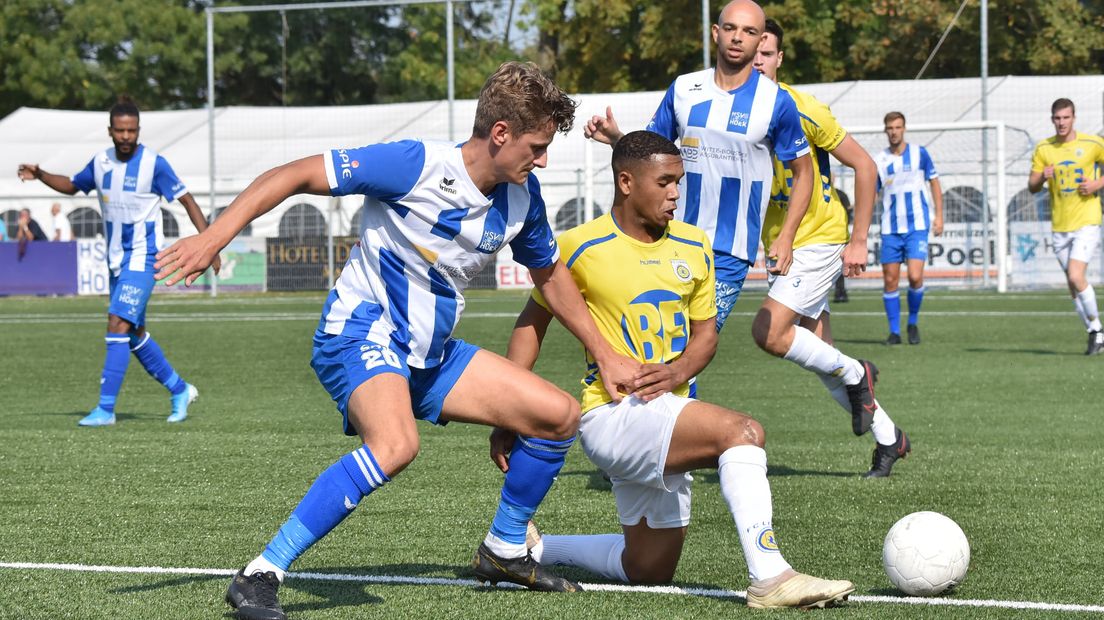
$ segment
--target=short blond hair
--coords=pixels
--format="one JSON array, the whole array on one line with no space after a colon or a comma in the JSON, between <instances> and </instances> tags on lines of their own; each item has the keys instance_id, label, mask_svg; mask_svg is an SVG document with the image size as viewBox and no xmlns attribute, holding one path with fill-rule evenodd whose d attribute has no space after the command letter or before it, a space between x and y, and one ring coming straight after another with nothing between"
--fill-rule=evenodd
<instances>
[{"instance_id":1,"label":"short blond hair","mask_svg":"<svg viewBox=\"0 0 1104 620\"><path fill-rule=\"evenodd\" d=\"M502 64L495 73L488 78L480 91L473 130L473 137L488 138L492 126L497 122L504 121L510 126L511 131L520 134L536 131L551 123L561 133L568 133L573 125L577 103L570 98L532 62L511 61Z\"/></svg>"}]
</instances>

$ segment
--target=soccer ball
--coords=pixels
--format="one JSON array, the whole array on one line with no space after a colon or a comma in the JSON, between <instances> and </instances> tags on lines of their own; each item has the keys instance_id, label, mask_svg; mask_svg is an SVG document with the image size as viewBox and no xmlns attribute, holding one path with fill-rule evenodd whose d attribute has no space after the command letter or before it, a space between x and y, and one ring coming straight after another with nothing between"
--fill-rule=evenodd
<instances>
[{"instance_id":1,"label":"soccer ball","mask_svg":"<svg viewBox=\"0 0 1104 620\"><path fill-rule=\"evenodd\" d=\"M961 583L969 566L970 552L968 540L959 526L951 519L939 513L925 511L908 514L892 526L885 539L883 549L883 564L886 573L893 585L908 595L931 596L939 594Z\"/></svg>"}]
</instances>

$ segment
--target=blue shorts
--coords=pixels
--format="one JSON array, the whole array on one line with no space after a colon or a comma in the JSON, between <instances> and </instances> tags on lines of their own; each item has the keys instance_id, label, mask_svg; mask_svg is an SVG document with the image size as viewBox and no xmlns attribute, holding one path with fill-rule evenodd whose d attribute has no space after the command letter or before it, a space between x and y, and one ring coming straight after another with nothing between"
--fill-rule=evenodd
<instances>
[{"instance_id":1,"label":"blue shorts","mask_svg":"<svg viewBox=\"0 0 1104 620\"><path fill-rule=\"evenodd\" d=\"M926 261L928 253L928 230L918 230L909 233L899 234L882 234L881 239L881 264L902 263L912 259Z\"/></svg>"},{"instance_id":2,"label":"blue shorts","mask_svg":"<svg viewBox=\"0 0 1104 620\"><path fill-rule=\"evenodd\" d=\"M110 301L108 312L125 320L137 327L144 326L146 309L155 284L154 273L150 271L139 272L122 269L117 277L112 272L109 279Z\"/></svg>"},{"instance_id":3,"label":"blue shorts","mask_svg":"<svg viewBox=\"0 0 1104 620\"><path fill-rule=\"evenodd\" d=\"M739 297L751 265L748 261L725 255L715 255L716 270L715 293L717 310L716 321L716 330L720 332Z\"/></svg>"},{"instance_id":4,"label":"blue shorts","mask_svg":"<svg viewBox=\"0 0 1104 620\"><path fill-rule=\"evenodd\" d=\"M414 418L442 425L448 422L439 420L443 402L479 348L459 339L451 339L446 342L442 362L436 367L424 369L410 368L406 363L404 354L378 344L361 339L316 332L311 363L319 380L335 402L343 417L343 430L346 435L354 436L358 433L349 422L348 403L350 396L361 384L378 375L385 373L399 374L408 381Z\"/></svg>"}]
</instances>

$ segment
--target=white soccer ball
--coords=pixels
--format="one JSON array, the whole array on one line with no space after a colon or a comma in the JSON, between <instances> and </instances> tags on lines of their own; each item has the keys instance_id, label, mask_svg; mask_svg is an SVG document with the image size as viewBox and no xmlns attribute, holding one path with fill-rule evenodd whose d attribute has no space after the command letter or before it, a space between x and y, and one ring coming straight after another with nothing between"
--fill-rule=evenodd
<instances>
[{"instance_id":1,"label":"white soccer ball","mask_svg":"<svg viewBox=\"0 0 1104 620\"><path fill-rule=\"evenodd\" d=\"M969 542L960 527L951 519L939 513L926 511L908 514L892 526L885 539L883 549L883 566L892 584L907 595L930 596L939 594L961 583L967 571L970 559Z\"/></svg>"}]
</instances>

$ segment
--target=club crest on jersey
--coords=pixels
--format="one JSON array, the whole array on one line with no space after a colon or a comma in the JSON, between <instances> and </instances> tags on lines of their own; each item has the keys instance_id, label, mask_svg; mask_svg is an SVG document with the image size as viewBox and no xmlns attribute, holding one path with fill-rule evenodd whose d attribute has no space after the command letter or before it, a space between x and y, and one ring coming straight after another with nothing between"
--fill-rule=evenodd
<instances>
[{"instance_id":1,"label":"club crest on jersey","mask_svg":"<svg viewBox=\"0 0 1104 620\"><path fill-rule=\"evenodd\" d=\"M692 280L693 274L687 261L680 259L671 259L671 262L675 276L682 282L688 282Z\"/></svg>"},{"instance_id":2,"label":"club crest on jersey","mask_svg":"<svg viewBox=\"0 0 1104 620\"><path fill-rule=\"evenodd\" d=\"M440 190L447 193L452 194L457 194L457 190L453 187L452 187L455 182L456 178L450 179L446 177L442 177L439 186Z\"/></svg>"},{"instance_id":3,"label":"club crest on jersey","mask_svg":"<svg viewBox=\"0 0 1104 620\"><path fill-rule=\"evenodd\" d=\"M701 144L700 139L693 137L684 137L681 141L680 149L682 157L685 161L692 162L698 161Z\"/></svg>"},{"instance_id":4,"label":"club crest on jersey","mask_svg":"<svg viewBox=\"0 0 1104 620\"><path fill-rule=\"evenodd\" d=\"M756 539L756 545L760 550L768 552L778 552L779 548L776 542L773 530L771 527L760 531Z\"/></svg>"},{"instance_id":5,"label":"club crest on jersey","mask_svg":"<svg viewBox=\"0 0 1104 620\"><path fill-rule=\"evenodd\" d=\"M737 111L733 111L730 117L729 127L736 127L747 128L749 123L750 115L748 112Z\"/></svg>"},{"instance_id":6,"label":"club crest on jersey","mask_svg":"<svg viewBox=\"0 0 1104 620\"><path fill-rule=\"evenodd\" d=\"M480 252L487 253L492 253L497 252L505 239L505 235L503 234L491 231L484 231L482 239L477 248Z\"/></svg>"}]
</instances>

